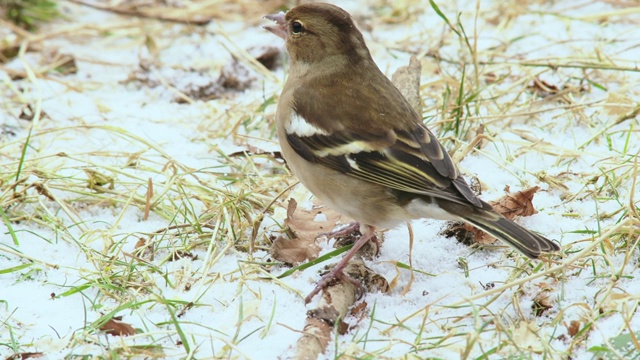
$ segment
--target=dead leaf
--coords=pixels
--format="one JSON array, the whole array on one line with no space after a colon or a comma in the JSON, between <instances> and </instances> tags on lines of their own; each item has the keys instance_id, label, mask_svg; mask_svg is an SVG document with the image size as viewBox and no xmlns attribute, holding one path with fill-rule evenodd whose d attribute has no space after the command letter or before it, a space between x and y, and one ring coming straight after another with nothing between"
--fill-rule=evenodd
<instances>
[{"instance_id":1,"label":"dead leaf","mask_svg":"<svg viewBox=\"0 0 640 360\"><path fill-rule=\"evenodd\" d=\"M311 239L315 240L319 235L325 232L331 231L342 218L342 216L329 208L322 206L314 206L311 210L302 209L298 209L296 200L290 199L287 210L287 217L284 223L292 230L296 237L304 240Z\"/></svg>"},{"instance_id":2,"label":"dead leaf","mask_svg":"<svg viewBox=\"0 0 640 360\"><path fill-rule=\"evenodd\" d=\"M348 264L344 271L351 277L361 282L362 285L367 292L378 292L387 293L390 289L389 283L387 281L384 277L378 274L368 267L365 264L361 259L353 259Z\"/></svg>"},{"instance_id":3,"label":"dead leaf","mask_svg":"<svg viewBox=\"0 0 640 360\"><path fill-rule=\"evenodd\" d=\"M136 243L134 253L137 256L141 258L147 258L153 260L154 258L154 253L153 244L151 243L148 244L146 240L145 239L141 237Z\"/></svg>"},{"instance_id":4,"label":"dead leaf","mask_svg":"<svg viewBox=\"0 0 640 360\"><path fill-rule=\"evenodd\" d=\"M564 323L564 324L567 329L568 334L572 337L575 337L578 333L581 328L581 324L580 321L574 320L572 320L569 325L568 327L566 323Z\"/></svg>"},{"instance_id":5,"label":"dead leaf","mask_svg":"<svg viewBox=\"0 0 640 360\"><path fill-rule=\"evenodd\" d=\"M309 210L297 208L297 203L294 199L290 199L288 204L287 213L287 217L284 222L292 233L293 238L291 239L281 236L276 239L271 248L271 254L274 259L290 264L296 265L309 260L315 259L320 251L320 247L316 243L316 238L323 233L332 230L335 226L341 215L325 207L315 206Z\"/></svg>"},{"instance_id":6,"label":"dead leaf","mask_svg":"<svg viewBox=\"0 0 640 360\"><path fill-rule=\"evenodd\" d=\"M508 219L512 220L517 216L528 216L538 213L533 206L532 202L534 195L540 188L537 185L514 194L508 194L497 200L489 203L495 208L493 209Z\"/></svg>"},{"instance_id":7,"label":"dead leaf","mask_svg":"<svg viewBox=\"0 0 640 360\"><path fill-rule=\"evenodd\" d=\"M488 202L495 210L506 218L512 220L518 216L529 216L537 213L532 203L534 195L540 188L536 186L514 193L508 193L501 198L494 201ZM459 241L468 245L475 243L486 244L491 244L497 241L496 238L473 226L462 222L454 222L447 226L441 233L448 237L455 237ZM508 186L505 191L509 191Z\"/></svg>"},{"instance_id":8,"label":"dead leaf","mask_svg":"<svg viewBox=\"0 0 640 360\"><path fill-rule=\"evenodd\" d=\"M6 44L1 47L0 48L0 64L3 64L8 62L12 59L18 56L20 48L20 46L16 45L10 45Z\"/></svg>"},{"instance_id":9,"label":"dead leaf","mask_svg":"<svg viewBox=\"0 0 640 360\"><path fill-rule=\"evenodd\" d=\"M368 305L366 301L363 301L350 308L350 315L360 319L360 318L364 317L366 313L365 311Z\"/></svg>"},{"instance_id":10,"label":"dead leaf","mask_svg":"<svg viewBox=\"0 0 640 360\"><path fill-rule=\"evenodd\" d=\"M132 326L126 323L119 321L113 318L100 327L100 330L105 332L113 336L126 336L133 335L137 332Z\"/></svg>"},{"instance_id":11,"label":"dead leaf","mask_svg":"<svg viewBox=\"0 0 640 360\"><path fill-rule=\"evenodd\" d=\"M35 117L35 111L31 105L32 104L26 104L21 110L21 111L18 117L23 120L32 121ZM39 119L43 119L44 117L48 117L48 114L40 109L40 115Z\"/></svg>"},{"instance_id":12,"label":"dead leaf","mask_svg":"<svg viewBox=\"0 0 640 360\"><path fill-rule=\"evenodd\" d=\"M280 236L273 242L270 252L272 257L277 260L294 266L316 258L321 249L315 242L315 238L313 241L309 239L305 240L297 238L295 239L290 239Z\"/></svg>"},{"instance_id":13,"label":"dead leaf","mask_svg":"<svg viewBox=\"0 0 640 360\"><path fill-rule=\"evenodd\" d=\"M140 248L145 246L146 244L146 240L143 238L139 238L137 242L136 241L135 249L140 249Z\"/></svg>"},{"instance_id":14,"label":"dead leaf","mask_svg":"<svg viewBox=\"0 0 640 360\"><path fill-rule=\"evenodd\" d=\"M185 258L189 258L195 261L196 260L198 259L198 254L194 254L188 251L178 250L174 250L170 255L168 259L168 261L176 261Z\"/></svg>"},{"instance_id":15,"label":"dead leaf","mask_svg":"<svg viewBox=\"0 0 640 360\"><path fill-rule=\"evenodd\" d=\"M543 316L544 312L552 308L553 306L549 296L548 292L544 291L538 294L533 300L532 308L534 315L538 317Z\"/></svg>"},{"instance_id":16,"label":"dead leaf","mask_svg":"<svg viewBox=\"0 0 640 360\"><path fill-rule=\"evenodd\" d=\"M466 232L465 238L469 238L477 243L484 244L494 244L497 240L495 237L469 224L465 223L460 223L460 226L463 232Z\"/></svg>"}]
</instances>

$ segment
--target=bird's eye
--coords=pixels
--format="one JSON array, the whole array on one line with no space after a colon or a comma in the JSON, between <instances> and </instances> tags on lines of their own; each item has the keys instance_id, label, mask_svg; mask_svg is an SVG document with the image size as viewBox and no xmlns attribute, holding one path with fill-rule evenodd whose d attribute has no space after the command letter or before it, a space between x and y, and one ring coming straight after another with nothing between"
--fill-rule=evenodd
<instances>
[{"instance_id":1,"label":"bird's eye","mask_svg":"<svg viewBox=\"0 0 640 360\"><path fill-rule=\"evenodd\" d=\"M302 23L298 21L294 21L291 26L292 31L294 34L298 34L302 32L304 27L303 27Z\"/></svg>"}]
</instances>

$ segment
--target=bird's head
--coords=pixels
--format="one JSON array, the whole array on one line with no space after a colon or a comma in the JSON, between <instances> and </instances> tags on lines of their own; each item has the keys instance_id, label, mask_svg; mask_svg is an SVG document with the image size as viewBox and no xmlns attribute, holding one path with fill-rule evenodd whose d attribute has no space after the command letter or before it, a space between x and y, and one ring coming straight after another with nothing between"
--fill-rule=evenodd
<instances>
[{"instance_id":1,"label":"bird's head","mask_svg":"<svg viewBox=\"0 0 640 360\"><path fill-rule=\"evenodd\" d=\"M265 16L265 18L274 21L276 25L264 26L264 28L285 40L287 50L293 63L300 61L309 64L333 58L341 58L352 63L357 63L362 60L371 58L361 33L355 25L349 13L334 5L323 3L311 3L295 7L285 13L274 14Z\"/></svg>"}]
</instances>

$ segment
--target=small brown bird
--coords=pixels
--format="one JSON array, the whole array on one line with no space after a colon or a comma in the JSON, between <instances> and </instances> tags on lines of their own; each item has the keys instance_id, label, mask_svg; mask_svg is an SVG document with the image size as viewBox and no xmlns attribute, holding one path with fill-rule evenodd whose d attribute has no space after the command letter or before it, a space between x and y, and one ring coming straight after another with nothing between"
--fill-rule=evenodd
<instances>
[{"instance_id":1,"label":"small brown bird","mask_svg":"<svg viewBox=\"0 0 640 360\"><path fill-rule=\"evenodd\" d=\"M318 283L317 287L306 298L307 302L335 278L353 281L342 270L362 245L375 237L375 228L392 228L411 219L430 218L468 222L512 246L530 258L536 258L543 252L561 250L557 244L503 217L473 193L444 148L397 89L375 64L360 32L347 12L336 6L324 3L311 3L295 7L287 12L265 16L276 24L263 27L284 39L290 59L289 74L277 106L277 131L283 155L292 171L311 192L327 205L359 222L362 235L340 263Z\"/></svg>"}]
</instances>

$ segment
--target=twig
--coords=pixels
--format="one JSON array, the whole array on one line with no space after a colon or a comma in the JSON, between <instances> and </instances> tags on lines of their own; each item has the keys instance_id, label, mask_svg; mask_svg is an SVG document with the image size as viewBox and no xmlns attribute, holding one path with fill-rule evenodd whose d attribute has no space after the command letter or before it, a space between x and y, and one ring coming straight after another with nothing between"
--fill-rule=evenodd
<instances>
[{"instance_id":1,"label":"twig","mask_svg":"<svg viewBox=\"0 0 640 360\"><path fill-rule=\"evenodd\" d=\"M124 15L148 18L171 22L182 23L197 25L207 25L211 21L213 17L191 12L187 10L171 8L164 8L160 7L156 8L150 7L143 7L132 9L123 8L101 5L82 0L68 0L74 3L102 10Z\"/></svg>"}]
</instances>

